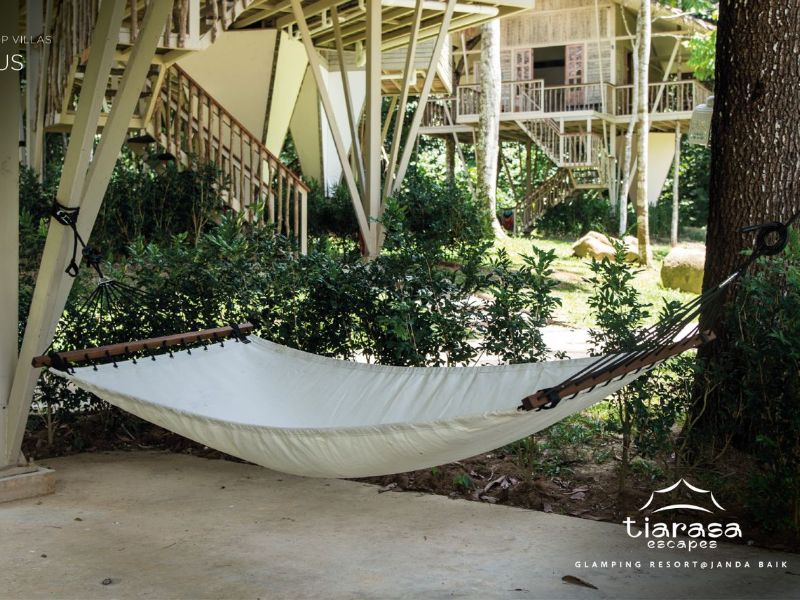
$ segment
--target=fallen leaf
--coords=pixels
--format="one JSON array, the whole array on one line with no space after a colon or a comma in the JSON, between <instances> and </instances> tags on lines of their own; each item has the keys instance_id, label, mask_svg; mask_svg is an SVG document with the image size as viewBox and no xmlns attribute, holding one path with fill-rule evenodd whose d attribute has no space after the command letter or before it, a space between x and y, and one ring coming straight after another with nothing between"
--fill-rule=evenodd
<instances>
[{"instance_id":1,"label":"fallen leaf","mask_svg":"<svg viewBox=\"0 0 800 600\"><path fill-rule=\"evenodd\" d=\"M562 581L569 584L576 585L593 589L598 589L597 587L577 577L568 575L562 577Z\"/></svg>"},{"instance_id":2,"label":"fallen leaf","mask_svg":"<svg viewBox=\"0 0 800 600\"><path fill-rule=\"evenodd\" d=\"M570 499L580 501L585 499L586 495L584 492L576 492L578 493L573 493L570 497Z\"/></svg>"},{"instance_id":3,"label":"fallen leaf","mask_svg":"<svg viewBox=\"0 0 800 600\"><path fill-rule=\"evenodd\" d=\"M546 513L551 513L553 512L552 505L549 503L545 503L547 502L543 503L543 511Z\"/></svg>"},{"instance_id":4,"label":"fallen leaf","mask_svg":"<svg viewBox=\"0 0 800 600\"><path fill-rule=\"evenodd\" d=\"M395 482L393 482L381 488L379 488L378 493L382 493L394 490L399 485Z\"/></svg>"}]
</instances>

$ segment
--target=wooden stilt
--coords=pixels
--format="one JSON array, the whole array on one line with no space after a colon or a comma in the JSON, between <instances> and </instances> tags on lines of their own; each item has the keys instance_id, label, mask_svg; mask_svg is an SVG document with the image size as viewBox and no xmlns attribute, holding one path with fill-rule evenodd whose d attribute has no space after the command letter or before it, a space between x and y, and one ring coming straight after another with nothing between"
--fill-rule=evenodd
<instances>
[{"instance_id":1,"label":"wooden stilt","mask_svg":"<svg viewBox=\"0 0 800 600\"><path fill-rule=\"evenodd\" d=\"M135 44L121 85L97 148L90 163L101 105L108 81L124 10L124 3L107 2L101 3L93 37L100 42L95 44L89 57L69 145L65 157L57 198L60 204L81 209L78 219L78 229L85 241L89 237L122 142L124 138L156 47L157 40L172 6L171 0L149 4L140 35ZM7 408L6 433L0 455L0 465L12 464L17 461L30 405L39 372L29 362L40 353L50 344L73 281L64 273L72 252L71 230L51 220L18 362Z\"/></svg>"}]
</instances>

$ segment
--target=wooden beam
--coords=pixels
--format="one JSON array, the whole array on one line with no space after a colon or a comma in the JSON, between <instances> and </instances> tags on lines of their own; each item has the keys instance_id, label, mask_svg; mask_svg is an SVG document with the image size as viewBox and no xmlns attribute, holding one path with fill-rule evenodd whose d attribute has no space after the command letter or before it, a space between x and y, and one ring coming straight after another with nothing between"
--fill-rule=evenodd
<instances>
[{"instance_id":1,"label":"wooden beam","mask_svg":"<svg viewBox=\"0 0 800 600\"><path fill-rule=\"evenodd\" d=\"M697 334L675 343L659 347L624 364L615 364L607 370L596 373L590 372L570 384L553 388L559 400L562 400L586 390L608 383L617 378L621 378L638 370L651 368L660 362L714 340L717 336L712 332ZM522 399L521 403L524 410L528 411L543 407L552 401L550 389L544 389Z\"/></svg>"},{"instance_id":2,"label":"wooden beam","mask_svg":"<svg viewBox=\"0 0 800 600\"><path fill-rule=\"evenodd\" d=\"M359 192L348 159L347 154L326 85L322 76L319 56L314 46L309 29L302 10L300 0L291 0L293 10L301 36L308 55L309 64L328 123L352 202L361 234L365 241L368 252L372 252L369 224L366 217Z\"/></svg>"},{"instance_id":3,"label":"wooden beam","mask_svg":"<svg viewBox=\"0 0 800 600\"><path fill-rule=\"evenodd\" d=\"M396 177L393 183L393 192L398 192L406 172L430 91L436 72L436 67L445 43L449 38L449 28L456 0L448 0L447 9L442 19L423 85L418 100L418 105L413 116L408 135L406 138L401 159L397 171Z\"/></svg>"},{"instance_id":4,"label":"wooden beam","mask_svg":"<svg viewBox=\"0 0 800 600\"><path fill-rule=\"evenodd\" d=\"M388 165L383 194L385 200L390 195L399 151L409 92L411 74L415 67L414 63L416 58L417 36L420 25L423 6L423 2L418 0L415 9L410 38L410 42L407 48L402 81L401 93Z\"/></svg>"},{"instance_id":5,"label":"wooden beam","mask_svg":"<svg viewBox=\"0 0 800 600\"><path fill-rule=\"evenodd\" d=\"M282 12L291 8L291 0L284 0L260 10L248 16L238 20L235 24L235 28L243 28L280 12ZM251 9L267 4L266 0L262 0L254 3L248 8Z\"/></svg>"},{"instance_id":6,"label":"wooden beam","mask_svg":"<svg viewBox=\"0 0 800 600\"><path fill-rule=\"evenodd\" d=\"M252 334L254 327L249 321L237 325L235 329L232 325L191 332L174 334L141 340L76 350L41 355L33 358L30 364L35 368L55 365L59 360L71 365L75 365L119 357L123 357L143 351L156 350L188 345L209 340L214 341Z\"/></svg>"},{"instance_id":7,"label":"wooden beam","mask_svg":"<svg viewBox=\"0 0 800 600\"><path fill-rule=\"evenodd\" d=\"M57 199L63 205L82 209L78 218L78 227L84 240L88 240L107 183L140 93L164 23L172 7L172 0L167 0L149 5L140 36L137 40L127 69L91 164L89 164L102 100L107 86L124 7L124 3L106 2L101 4L92 38L102 41L93 46L90 53L72 132L64 161ZM29 362L50 344L73 281L63 273L72 253L72 231L55 221L51 221L14 379L8 410L7 436L0 457L0 464L9 464L17 459L38 374ZM114 140L119 140L115 147L111 144Z\"/></svg>"},{"instance_id":8,"label":"wooden beam","mask_svg":"<svg viewBox=\"0 0 800 600\"><path fill-rule=\"evenodd\" d=\"M681 40L676 39L674 45L671 55L666 68L662 76L662 83L659 87L659 90L653 104L653 109L657 108L665 90L668 79L680 47ZM647 112L650 112L649 107Z\"/></svg>"},{"instance_id":9,"label":"wooden beam","mask_svg":"<svg viewBox=\"0 0 800 600\"><path fill-rule=\"evenodd\" d=\"M342 0L321 0L309 6L306 6L302 11L303 19L306 23L307 27L307 18L320 13L344 2ZM299 24L298 14L293 11L294 13L278 18L275 23L275 28L280 29L297 23Z\"/></svg>"}]
</instances>

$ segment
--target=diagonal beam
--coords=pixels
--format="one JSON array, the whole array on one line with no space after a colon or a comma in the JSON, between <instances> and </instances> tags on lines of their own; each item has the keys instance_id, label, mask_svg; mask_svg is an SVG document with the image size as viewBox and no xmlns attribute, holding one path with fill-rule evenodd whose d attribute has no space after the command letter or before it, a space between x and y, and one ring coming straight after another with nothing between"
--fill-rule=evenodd
<instances>
[{"instance_id":1,"label":"diagonal beam","mask_svg":"<svg viewBox=\"0 0 800 600\"><path fill-rule=\"evenodd\" d=\"M335 5L331 9L331 15L335 35L336 49L340 67L340 71L346 106L346 112L348 119L352 143L354 160L358 168L360 181L362 185L362 190L366 180L365 173L364 161L360 145L360 139L357 133L356 119L353 113L354 108L352 101L352 97L349 79L346 67L345 58L337 9Z\"/></svg>"},{"instance_id":2,"label":"diagonal beam","mask_svg":"<svg viewBox=\"0 0 800 600\"><path fill-rule=\"evenodd\" d=\"M89 163L102 101L107 86L125 4L118 2L102 2L93 34L94 43L91 50L71 136L64 162L57 198L62 205L81 208L78 223L84 239L88 238L120 146L111 146L109 135L112 120L115 128L123 130L115 136L122 141L145 79L149 63L155 53L158 40L172 6L172 0L150 3L142 29L131 56L138 79L127 73L113 104L111 113L90 168ZM7 409L8 417L5 437L0 456L0 464L11 464L17 459L39 371L31 366L31 359L46 349L52 339L72 284L64 272L72 253L71 230L51 220L22 346ZM84 202L84 194L89 188L95 191L90 203Z\"/></svg>"},{"instance_id":3,"label":"diagonal beam","mask_svg":"<svg viewBox=\"0 0 800 600\"><path fill-rule=\"evenodd\" d=\"M322 76L319 56L314 46L308 26L299 0L291 0L292 8L300 33L308 55L309 65L317 87L318 93L326 115L331 133L356 215L359 229L367 247L367 251L371 254L373 250L373 245L370 236L370 230L353 173L348 160L347 154L329 95L326 84Z\"/></svg>"},{"instance_id":4,"label":"diagonal beam","mask_svg":"<svg viewBox=\"0 0 800 600\"><path fill-rule=\"evenodd\" d=\"M419 30L423 6L422 0L417 0L414 14L410 40L407 50L403 74L402 88L397 115L395 123L394 132L383 193L384 200L390 195L394 175L399 152L401 136L405 119L406 107L409 95L410 79L416 54L417 36Z\"/></svg>"},{"instance_id":5,"label":"diagonal beam","mask_svg":"<svg viewBox=\"0 0 800 600\"><path fill-rule=\"evenodd\" d=\"M436 72L436 67L445 43L449 37L448 30L456 2L455 0L448 0L447 7L442 20L420 94L417 106L405 142L401 159L396 174L392 190L393 194L398 191L405 175L429 95Z\"/></svg>"}]
</instances>

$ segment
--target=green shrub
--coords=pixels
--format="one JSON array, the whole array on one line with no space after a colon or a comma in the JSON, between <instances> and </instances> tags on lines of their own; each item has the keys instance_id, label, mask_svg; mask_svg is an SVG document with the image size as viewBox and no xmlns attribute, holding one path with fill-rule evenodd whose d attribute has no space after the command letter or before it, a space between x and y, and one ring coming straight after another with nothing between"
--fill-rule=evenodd
<instances>
[{"instance_id":1,"label":"green shrub","mask_svg":"<svg viewBox=\"0 0 800 600\"><path fill-rule=\"evenodd\" d=\"M556 205L546 210L536 224L536 228L540 235L558 237L579 237L592 230L607 233L614 233L615 226L611 217L610 206L606 196L595 192L581 194L568 201Z\"/></svg>"},{"instance_id":2,"label":"green shrub","mask_svg":"<svg viewBox=\"0 0 800 600\"><path fill-rule=\"evenodd\" d=\"M619 487L622 492L630 468L632 446L643 456L654 456L671 444L671 429L685 412L689 404L693 371L691 358L684 356L666 362L635 380L613 395L610 401L614 408L609 428L618 430L622 437L622 454L619 475ZM597 325L589 333L596 355L634 350L641 338L643 322L648 318L650 305L643 303L634 282L635 272L633 266L625 260L625 249L622 244L614 243L616 254L613 261L605 259L601 262L593 259L591 264L593 292L588 301ZM666 317L676 306L667 305L662 316Z\"/></svg>"},{"instance_id":3,"label":"green shrub","mask_svg":"<svg viewBox=\"0 0 800 600\"><path fill-rule=\"evenodd\" d=\"M457 184L439 180L422 171L412 171L407 175L399 192L389 199L383 221L387 231L387 250L413 243L426 253L442 252L454 256L467 247L479 246L492 238L490 215L482 204Z\"/></svg>"}]
</instances>

